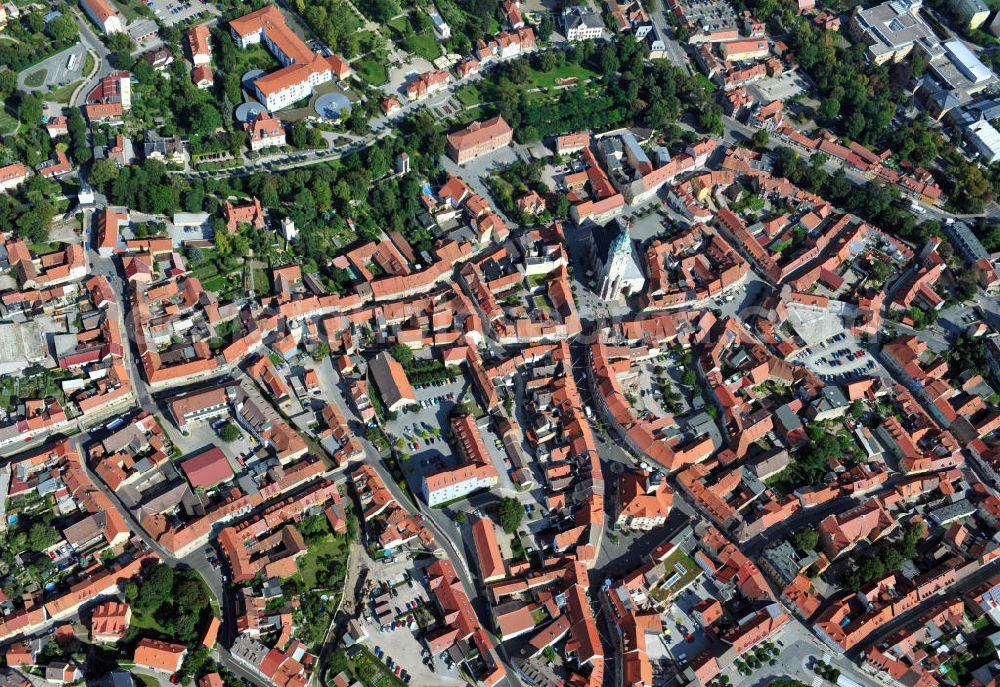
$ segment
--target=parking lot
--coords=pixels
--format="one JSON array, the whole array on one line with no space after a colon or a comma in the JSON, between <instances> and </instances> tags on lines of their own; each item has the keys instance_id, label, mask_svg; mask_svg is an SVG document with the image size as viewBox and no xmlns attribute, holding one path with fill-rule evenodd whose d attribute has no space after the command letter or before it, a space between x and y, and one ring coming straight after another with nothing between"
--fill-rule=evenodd
<instances>
[{"instance_id":1,"label":"parking lot","mask_svg":"<svg viewBox=\"0 0 1000 687\"><path fill-rule=\"evenodd\" d=\"M833 382L845 381L863 375L883 375L887 374L873 356L849 332L842 332L804 349L793 357L793 362L800 363L808 367L821 377L824 381Z\"/></svg>"},{"instance_id":2,"label":"parking lot","mask_svg":"<svg viewBox=\"0 0 1000 687\"><path fill-rule=\"evenodd\" d=\"M788 306L788 322L798 336L804 341L807 346L816 346L836 335L849 330L853 323L847 320L845 311L833 311L834 302L828 308L794 303Z\"/></svg>"},{"instance_id":3,"label":"parking lot","mask_svg":"<svg viewBox=\"0 0 1000 687\"><path fill-rule=\"evenodd\" d=\"M452 382L445 382L420 388L414 387L416 397L421 406L416 412L400 413L396 420L386 422L386 428L391 437L404 440L399 450L405 456L401 464L411 489L416 495L422 492L423 476L458 466L461 458L454 454L445 437L448 430L450 413L456 405L472 398L471 386L465 376L459 376ZM506 455L502 446L483 418L478 424L485 444L500 475L499 486L512 488L507 473Z\"/></svg>"},{"instance_id":4,"label":"parking lot","mask_svg":"<svg viewBox=\"0 0 1000 687\"><path fill-rule=\"evenodd\" d=\"M189 20L206 19L212 16L217 16L219 13L215 5L201 0L147 0L146 4L160 20L170 25L178 24Z\"/></svg>"},{"instance_id":5,"label":"parking lot","mask_svg":"<svg viewBox=\"0 0 1000 687\"><path fill-rule=\"evenodd\" d=\"M393 670L399 665L399 676L415 685L441 684L446 685L464 685L453 668L449 671L447 663L439 657L431 657L422 637L423 628L434 621L434 603L425 588L426 575L423 571L432 560L422 559L413 561L401 556L389 563L374 562L370 568L374 587L369 591L364 613L364 624L369 636L368 642L375 656ZM412 577L407 577L408 570Z\"/></svg>"},{"instance_id":6,"label":"parking lot","mask_svg":"<svg viewBox=\"0 0 1000 687\"><path fill-rule=\"evenodd\" d=\"M32 67L27 68L18 74L18 87L31 92L44 92L50 89L76 82L84 78L83 70L86 60L86 48L81 44L77 44L40 62ZM25 83L29 76L33 76L40 72L44 72L44 77L39 86L30 86Z\"/></svg>"},{"instance_id":7,"label":"parking lot","mask_svg":"<svg viewBox=\"0 0 1000 687\"><path fill-rule=\"evenodd\" d=\"M691 614L693 607L703 598L715 598L716 592L712 582L699 578L686 590L677 595L661 615L661 619L664 629L659 636L663 644L674 659L681 663L697 655L710 646L711 641L705 630L697 624Z\"/></svg>"},{"instance_id":8,"label":"parking lot","mask_svg":"<svg viewBox=\"0 0 1000 687\"><path fill-rule=\"evenodd\" d=\"M240 462L241 457L250 456L257 448L246 431L240 428L241 437L233 442L225 442L219 436L217 429L213 428L213 424L227 421L239 427L233 415L227 415L219 418L204 422L190 423L185 427L186 434L171 429L170 434L185 457L189 454L215 446L222 450L228 459L231 467L238 474L242 469Z\"/></svg>"}]
</instances>

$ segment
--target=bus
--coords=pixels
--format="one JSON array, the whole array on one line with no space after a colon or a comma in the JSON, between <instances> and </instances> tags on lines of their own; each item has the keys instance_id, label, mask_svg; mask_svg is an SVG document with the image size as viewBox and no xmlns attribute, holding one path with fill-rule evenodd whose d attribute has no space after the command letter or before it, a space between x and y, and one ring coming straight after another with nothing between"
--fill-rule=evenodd
<instances>
[{"instance_id":1,"label":"bus","mask_svg":"<svg viewBox=\"0 0 1000 687\"><path fill-rule=\"evenodd\" d=\"M72 54L69 59L65 68L70 71L74 71L79 61L79 54Z\"/></svg>"}]
</instances>

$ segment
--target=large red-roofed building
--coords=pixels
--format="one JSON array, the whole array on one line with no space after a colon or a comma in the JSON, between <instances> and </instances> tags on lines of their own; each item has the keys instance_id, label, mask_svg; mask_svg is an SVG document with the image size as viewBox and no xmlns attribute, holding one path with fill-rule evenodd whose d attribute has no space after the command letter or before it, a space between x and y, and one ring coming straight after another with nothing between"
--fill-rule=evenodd
<instances>
[{"instance_id":1,"label":"large red-roofed building","mask_svg":"<svg viewBox=\"0 0 1000 687\"><path fill-rule=\"evenodd\" d=\"M193 488L199 488L208 489L232 478L234 473L224 453L217 447L213 447L182 462L181 467Z\"/></svg>"}]
</instances>

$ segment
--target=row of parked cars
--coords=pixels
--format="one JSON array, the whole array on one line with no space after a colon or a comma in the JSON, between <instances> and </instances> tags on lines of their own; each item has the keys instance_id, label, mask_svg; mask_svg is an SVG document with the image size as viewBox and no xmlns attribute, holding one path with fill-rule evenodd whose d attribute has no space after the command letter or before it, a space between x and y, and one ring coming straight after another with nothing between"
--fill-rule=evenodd
<instances>
[{"instance_id":1,"label":"row of parked cars","mask_svg":"<svg viewBox=\"0 0 1000 687\"><path fill-rule=\"evenodd\" d=\"M875 367L875 360L870 360L867 364L861 367L837 374L826 374L820 375L821 379L829 382L838 381L869 372Z\"/></svg>"},{"instance_id":2,"label":"row of parked cars","mask_svg":"<svg viewBox=\"0 0 1000 687\"><path fill-rule=\"evenodd\" d=\"M411 676L404 670L401 665L395 662L392 658L385 654L381 647L377 646L374 649L374 653L376 657L383 661L388 668L399 678L408 684L411 680Z\"/></svg>"},{"instance_id":3,"label":"row of parked cars","mask_svg":"<svg viewBox=\"0 0 1000 687\"><path fill-rule=\"evenodd\" d=\"M434 405L439 405L446 400L450 401L454 400L454 394L449 392L449 393L426 399L420 401L419 404L423 409Z\"/></svg>"}]
</instances>

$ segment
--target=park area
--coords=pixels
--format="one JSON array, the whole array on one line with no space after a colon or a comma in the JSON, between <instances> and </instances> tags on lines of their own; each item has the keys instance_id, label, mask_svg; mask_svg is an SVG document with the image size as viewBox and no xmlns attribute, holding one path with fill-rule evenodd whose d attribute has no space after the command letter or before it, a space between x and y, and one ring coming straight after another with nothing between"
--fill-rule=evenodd
<instances>
[{"instance_id":1,"label":"park area","mask_svg":"<svg viewBox=\"0 0 1000 687\"><path fill-rule=\"evenodd\" d=\"M413 10L409 15L399 16L387 22L394 42L408 52L432 61L441 56L441 50L428 15L420 10Z\"/></svg>"},{"instance_id":2,"label":"park area","mask_svg":"<svg viewBox=\"0 0 1000 687\"><path fill-rule=\"evenodd\" d=\"M568 62L554 67L549 72L533 68L526 69L526 78L516 84L524 92L534 92L539 99L545 99L545 94L536 92L540 89L544 91L556 87L563 88L582 83L600 75L583 65ZM496 80L481 80L463 87L455 95L466 108L495 102L500 99Z\"/></svg>"},{"instance_id":3,"label":"park area","mask_svg":"<svg viewBox=\"0 0 1000 687\"><path fill-rule=\"evenodd\" d=\"M387 64L382 60L373 54L369 54L353 63L353 66L359 76L365 81L375 86L380 86L388 83L389 79Z\"/></svg>"}]
</instances>

